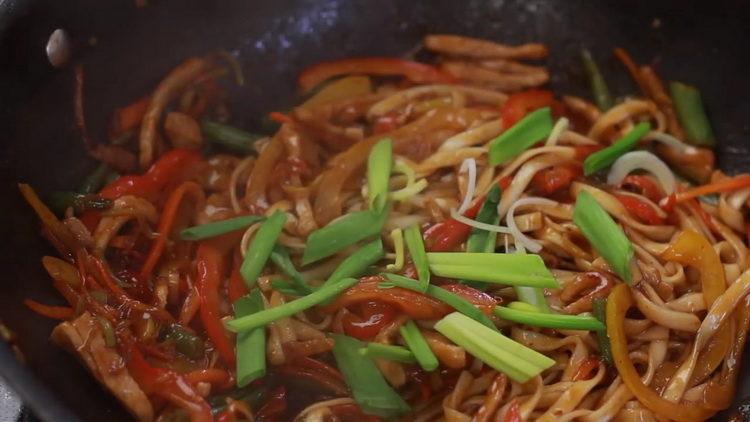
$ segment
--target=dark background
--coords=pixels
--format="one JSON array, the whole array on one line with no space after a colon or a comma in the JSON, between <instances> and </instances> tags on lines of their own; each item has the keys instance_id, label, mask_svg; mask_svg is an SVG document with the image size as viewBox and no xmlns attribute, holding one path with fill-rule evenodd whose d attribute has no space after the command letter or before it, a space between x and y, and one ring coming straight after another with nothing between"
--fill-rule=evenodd
<instances>
[{"instance_id":1,"label":"dark background","mask_svg":"<svg viewBox=\"0 0 750 422\"><path fill-rule=\"evenodd\" d=\"M0 264L3 287L0 296L0 319L19 335L18 345L27 359L27 367L17 366L5 346L0 344L0 372L40 417L50 420L123 420L124 412L72 358L46 340L54 323L29 312L20 302L27 297L49 303L60 303L38 261L51 250L38 235L38 224L18 195L15 183L29 182L43 193L75 187L95 165L84 157L80 141L72 129L72 74L69 68L57 71L47 64L43 48L52 29L65 28L82 45L77 56L87 69L86 108L88 122L95 135L102 137L109 112L148 93L167 71L186 57L226 49L240 56L247 81L246 87L232 91L233 123L251 129L258 127L260 115L289 106L295 99L294 77L301 68L317 61L348 56L399 55L414 49L423 33L436 32L466 34L511 43L542 41L551 47L552 87L559 92L588 94L578 58L581 46L591 48L616 96L636 93L635 87L611 55L611 48L622 45L641 63L654 63L660 76L693 84L701 89L719 141L717 152L720 167L731 173L750 170L749 136L750 96L747 23L750 14L745 2L625 1L483 1L479 0L401 1L323 0L319 1L153 0L147 8L136 8L133 0L56 0L44 1L6 0L0 3L0 194L3 206L0 227ZM741 395L748 394L750 383L745 381Z\"/></svg>"}]
</instances>

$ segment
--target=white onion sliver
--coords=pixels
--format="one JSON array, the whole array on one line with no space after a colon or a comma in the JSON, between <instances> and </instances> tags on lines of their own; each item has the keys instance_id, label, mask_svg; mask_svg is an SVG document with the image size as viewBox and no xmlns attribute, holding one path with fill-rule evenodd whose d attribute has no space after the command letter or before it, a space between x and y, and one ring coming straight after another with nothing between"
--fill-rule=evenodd
<instances>
[{"instance_id":1,"label":"white onion sliver","mask_svg":"<svg viewBox=\"0 0 750 422\"><path fill-rule=\"evenodd\" d=\"M480 222L466 217L459 213L455 209L451 209L451 217L456 220L462 223L472 227L487 231L499 233L510 234L511 232L509 228L504 226L494 225Z\"/></svg>"},{"instance_id":2,"label":"white onion sliver","mask_svg":"<svg viewBox=\"0 0 750 422\"><path fill-rule=\"evenodd\" d=\"M475 192L476 182L476 175L477 171L476 164L476 160L472 158L466 158L462 163L459 173L468 172L468 183L465 195L461 204L458 210L458 214L463 214L470 205L470 204Z\"/></svg>"},{"instance_id":3,"label":"white onion sliver","mask_svg":"<svg viewBox=\"0 0 750 422\"><path fill-rule=\"evenodd\" d=\"M732 193L727 197L727 201L732 208L736 209L740 209L745 202L750 198L750 188L745 188Z\"/></svg>"},{"instance_id":4,"label":"white onion sliver","mask_svg":"<svg viewBox=\"0 0 750 422\"><path fill-rule=\"evenodd\" d=\"M681 141L675 137L666 133L655 131L650 131L645 135L643 139L648 140L656 141L680 151L680 152L688 154L694 154L698 151L696 148Z\"/></svg>"},{"instance_id":5,"label":"white onion sliver","mask_svg":"<svg viewBox=\"0 0 750 422\"><path fill-rule=\"evenodd\" d=\"M547 140L546 146L552 146L556 145L559 139L564 132L568 129L569 125L569 120L564 117L560 117L557 121L553 127Z\"/></svg>"},{"instance_id":6,"label":"white onion sliver","mask_svg":"<svg viewBox=\"0 0 750 422\"><path fill-rule=\"evenodd\" d=\"M515 240L516 244L521 246L532 253L537 253L543 248L540 244L523 234L518 228L514 219L514 213L516 208L528 205L538 205L553 206L557 205L557 202L546 198L538 197L527 197L516 200L508 210L506 216L506 223L511 232L511 233Z\"/></svg>"},{"instance_id":7,"label":"white onion sliver","mask_svg":"<svg viewBox=\"0 0 750 422\"><path fill-rule=\"evenodd\" d=\"M612 166L607 179L607 183L614 186L618 186L626 176L634 170L639 169L647 171L656 177L666 194L669 195L673 193L675 189L676 183L675 177L671 170L665 163L652 153L638 150L626 153L616 160Z\"/></svg>"}]
</instances>

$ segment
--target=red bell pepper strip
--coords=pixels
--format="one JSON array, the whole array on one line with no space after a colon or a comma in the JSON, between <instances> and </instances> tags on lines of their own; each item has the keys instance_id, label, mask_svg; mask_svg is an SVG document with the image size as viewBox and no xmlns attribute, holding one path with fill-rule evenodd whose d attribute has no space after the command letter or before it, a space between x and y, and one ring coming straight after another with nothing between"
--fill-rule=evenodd
<instances>
[{"instance_id":1,"label":"red bell pepper strip","mask_svg":"<svg viewBox=\"0 0 750 422\"><path fill-rule=\"evenodd\" d=\"M559 115L562 107L560 103L555 100L552 92L544 90L529 90L511 95L501 107L500 112L503 129L508 129L530 112L543 107L551 107L553 115Z\"/></svg>"},{"instance_id":2,"label":"red bell pepper strip","mask_svg":"<svg viewBox=\"0 0 750 422\"><path fill-rule=\"evenodd\" d=\"M364 303L360 306L362 317L350 312L345 314L342 320L342 324L345 334L361 340L367 340L371 339L377 335L383 327L390 323L396 317L396 309L391 305L375 301L369 301Z\"/></svg>"},{"instance_id":3,"label":"red bell pepper strip","mask_svg":"<svg viewBox=\"0 0 750 422\"><path fill-rule=\"evenodd\" d=\"M593 371L599 367L600 361L598 357L593 356L589 356L581 362L573 376L572 381L576 381L587 380L591 378Z\"/></svg>"},{"instance_id":4,"label":"red bell pepper strip","mask_svg":"<svg viewBox=\"0 0 750 422\"><path fill-rule=\"evenodd\" d=\"M196 254L197 283L200 300L200 317L207 335L216 348L223 361L232 368L235 362L234 346L221 320L219 291L220 283L224 273L224 256L229 248L221 243L227 243L213 239L201 243L198 247Z\"/></svg>"},{"instance_id":5,"label":"red bell pepper strip","mask_svg":"<svg viewBox=\"0 0 750 422\"><path fill-rule=\"evenodd\" d=\"M582 170L580 165L572 165L560 165L541 170L535 174L532 180L533 187L539 192L546 195L554 193L569 186L574 179L582 174Z\"/></svg>"},{"instance_id":6,"label":"red bell pepper strip","mask_svg":"<svg viewBox=\"0 0 750 422\"><path fill-rule=\"evenodd\" d=\"M624 178L620 184L621 187L629 188L637 193L638 193L655 202L659 202L663 196L661 189L657 185L650 177L642 175L629 175Z\"/></svg>"},{"instance_id":7,"label":"red bell pepper strip","mask_svg":"<svg viewBox=\"0 0 750 422\"><path fill-rule=\"evenodd\" d=\"M180 374L168 369L151 366L145 359L133 340L120 334L119 339L125 348L126 364L129 372L144 392L149 395L153 395L163 398L178 407L186 410L190 416L191 422L212 422L211 410L208 404Z\"/></svg>"},{"instance_id":8,"label":"red bell pepper strip","mask_svg":"<svg viewBox=\"0 0 750 422\"><path fill-rule=\"evenodd\" d=\"M615 194L615 196L618 200L628 211L630 213L643 223L654 225L659 225L664 224L664 218L658 215L655 209L651 205L646 202L641 200L634 196L625 194Z\"/></svg>"},{"instance_id":9,"label":"red bell pepper strip","mask_svg":"<svg viewBox=\"0 0 750 422\"><path fill-rule=\"evenodd\" d=\"M370 57L368 58L352 58L334 61L318 63L305 69L299 76L298 84L304 93L308 91L322 82L332 77L349 74L362 74L386 76L391 75L400 75L415 83L451 83L455 81L453 77L431 65L395 58L379 57Z\"/></svg>"},{"instance_id":10,"label":"red bell pepper strip","mask_svg":"<svg viewBox=\"0 0 750 422\"><path fill-rule=\"evenodd\" d=\"M56 306L46 305L30 299L25 299L24 304L31 310L40 315L53 319L64 320L69 319L76 315L73 308L65 306Z\"/></svg>"}]
</instances>

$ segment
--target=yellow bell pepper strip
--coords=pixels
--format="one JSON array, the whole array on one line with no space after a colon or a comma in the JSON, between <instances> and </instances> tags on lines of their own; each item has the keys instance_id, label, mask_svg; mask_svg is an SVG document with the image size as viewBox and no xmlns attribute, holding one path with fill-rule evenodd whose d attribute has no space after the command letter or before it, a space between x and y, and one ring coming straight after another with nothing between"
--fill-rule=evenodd
<instances>
[{"instance_id":1,"label":"yellow bell pepper strip","mask_svg":"<svg viewBox=\"0 0 750 422\"><path fill-rule=\"evenodd\" d=\"M660 256L664 259L693 267L700 273L701 283L701 289L703 293L706 309L709 309L716 299L723 294L726 288L725 276L720 258L711 245L704 237L692 230L685 230L678 235L672 243ZM700 382L713 372L721 363L730 347L732 342L732 333L728 330L722 330L707 344L705 349L699 357L688 388L696 382Z\"/></svg>"},{"instance_id":2,"label":"yellow bell pepper strip","mask_svg":"<svg viewBox=\"0 0 750 422\"><path fill-rule=\"evenodd\" d=\"M614 363L622 380L628 388L641 403L658 416L680 422L688 422L706 419L713 415L716 411L698 404L686 402L676 403L663 399L658 393L642 382L641 378L629 356L626 336L624 326L624 321L626 313L634 304L628 285L618 284L610 294L607 301L606 318L607 335L609 336Z\"/></svg>"}]
</instances>

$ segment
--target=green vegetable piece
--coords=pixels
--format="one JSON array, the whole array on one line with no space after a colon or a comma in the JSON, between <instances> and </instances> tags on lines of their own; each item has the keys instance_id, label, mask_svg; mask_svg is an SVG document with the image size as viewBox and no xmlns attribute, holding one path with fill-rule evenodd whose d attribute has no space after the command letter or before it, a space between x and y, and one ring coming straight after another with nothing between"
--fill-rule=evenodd
<instances>
[{"instance_id":1,"label":"green vegetable piece","mask_svg":"<svg viewBox=\"0 0 750 422\"><path fill-rule=\"evenodd\" d=\"M504 373L514 380L523 383L554 365L555 361L527 347L520 344L458 312L454 312L446 316L435 324L435 329L471 354L496 370Z\"/></svg>"},{"instance_id":2,"label":"green vegetable piece","mask_svg":"<svg viewBox=\"0 0 750 422\"><path fill-rule=\"evenodd\" d=\"M331 299L335 297L359 281L353 278L348 278L334 282L327 286L321 288L308 295L275 307L268 309L249 315L231 320L225 323L226 328L230 331L235 332L243 332L267 325L269 323L284 317L288 317Z\"/></svg>"},{"instance_id":3,"label":"green vegetable piece","mask_svg":"<svg viewBox=\"0 0 750 422\"><path fill-rule=\"evenodd\" d=\"M581 191L577 197L573 213L573 220L592 246L606 261L620 278L628 284L631 284L631 272L630 267L634 254L633 246L620 227L597 202L592 195L585 191Z\"/></svg>"},{"instance_id":4,"label":"green vegetable piece","mask_svg":"<svg viewBox=\"0 0 750 422\"><path fill-rule=\"evenodd\" d=\"M341 262L322 286L326 286L345 278L357 277L363 274L369 266L374 264L383 258L385 254L383 248L382 239L376 239L360 248Z\"/></svg>"},{"instance_id":5,"label":"green vegetable piece","mask_svg":"<svg viewBox=\"0 0 750 422\"><path fill-rule=\"evenodd\" d=\"M376 212L382 212L386 204L388 198L389 180L392 168L392 141L388 138L384 138L375 144L369 153L367 167L367 176L369 203L370 209Z\"/></svg>"},{"instance_id":6,"label":"green vegetable piece","mask_svg":"<svg viewBox=\"0 0 750 422\"><path fill-rule=\"evenodd\" d=\"M266 263L281 232L286 221L286 214L281 211L277 211L265 220L256 233L246 252L244 259L240 268L240 274L248 287L252 287L256 283L257 279Z\"/></svg>"},{"instance_id":7,"label":"green vegetable piece","mask_svg":"<svg viewBox=\"0 0 750 422\"><path fill-rule=\"evenodd\" d=\"M497 207L501 197L501 189L497 184L493 184L486 196L475 218L475 220L481 223L492 224L497 224L498 218ZM491 232L474 227L472 227L470 234L466 242L466 252L494 252L494 237L492 238L493 242L493 251L488 251L488 245Z\"/></svg>"},{"instance_id":8,"label":"green vegetable piece","mask_svg":"<svg viewBox=\"0 0 750 422\"><path fill-rule=\"evenodd\" d=\"M242 216L191 227L184 229L179 233L182 240L195 241L218 236L234 231L243 229L255 223L265 220L264 216L253 215L249 216Z\"/></svg>"},{"instance_id":9,"label":"green vegetable piece","mask_svg":"<svg viewBox=\"0 0 750 422\"><path fill-rule=\"evenodd\" d=\"M419 280L419 291L423 293L426 291L430 281L430 271L424 244L421 233L418 226L416 224L408 227L404 232L404 239L408 250L416 269Z\"/></svg>"},{"instance_id":10,"label":"green vegetable piece","mask_svg":"<svg viewBox=\"0 0 750 422\"><path fill-rule=\"evenodd\" d=\"M383 225L387 216L387 208L379 213L369 210L356 212L345 215L326 226L312 232L307 239L302 259L302 265L307 265L332 255L341 250L360 241L380 234Z\"/></svg>"},{"instance_id":11,"label":"green vegetable piece","mask_svg":"<svg viewBox=\"0 0 750 422\"><path fill-rule=\"evenodd\" d=\"M204 342L200 336L177 324L169 326L165 339L167 341L173 342L176 350L183 355L194 360L202 358L204 356L205 348Z\"/></svg>"},{"instance_id":12,"label":"green vegetable piece","mask_svg":"<svg viewBox=\"0 0 750 422\"><path fill-rule=\"evenodd\" d=\"M111 323L108 319L101 317L97 317L98 321L100 325L105 342L105 346L112 348L115 347L117 342L115 334L114 329Z\"/></svg>"},{"instance_id":13,"label":"green vegetable piece","mask_svg":"<svg viewBox=\"0 0 750 422\"><path fill-rule=\"evenodd\" d=\"M107 165L102 163L90 174L85 179L78 191L83 194L92 194L100 191L105 184L108 177L112 172Z\"/></svg>"},{"instance_id":14,"label":"green vegetable piece","mask_svg":"<svg viewBox=\"0 0 750 422\"><path fill-rule=\"evenodd\" d=\"M427 254L431 270L435 275L444 277L510 285L557 288L558 283L538 255L530 254L473 253L447 252Z\"/></svg>"},{"instance_id":15,"label":"green vegetable piece","mask_svg":"<svg viewBox=\"0 0 750 422\"><path fill-rule=\"evenodd\" d=\"M274 247L270 255L271 261L287 276L292 280L292 287L303 295L311 293L313 290L302 278L301 274L297 271L292 262L287 249L282 246L277 244Z\"/></svg>"},{"instance_id":16,"label":"green vegetable piece","mask_svg":"<svg viewBox=\"0 0 750 422\"><path fill-rule=\"evenodd\" d=\"M88 210L106 210L112 208L114 201L110 199L104 198L94 194L80 194L75 192L65 191L56 191L51 194L49 200L50 206L57 214L64 214L68 208L73 208L73 211L78 214Z\"/></svg>"},{"instance_id":17,"label":"green vegetable piece","mask_svg":"<svg viewBox=\"0 0 750 422\"><path fill-rule=\"evenodd\" d=\"M243 387L255 380L264 376L266 372L266 336L264 327L259 327L254 329L237 334L236 341L236 354L237 358L236 367L237 378L236 382L238 387ZM238 299L233 305L235 317L239 318L265 310L260 290L256 288L246 295Z\"/></svg>"},{"instance_id":18,"label":"green vegetable piece","mask_svg":"<svg viewBox=\"0 0 750 422\"><path fill-rule=\"evenodd\" d=\"M597 341L602 359L609 365L613 365L614 361L612 356L610 342L606 330L606 298L595 298L592 303L594 317L601 322L604 327L604 329L597 332Z\"/></svg>"},{"instance_id":19,"label":"green vegetable piece","mask_svg":"<svg viewBox=\"0 0 750 422\"><path fill-rule=\"evenodd\" d=\"M584 174L588 176L596 172L612 165L619 157L633 149L640 138L646 134L651 129L651 125L647 121L639 123L621 138L609 146L590 155L585 159L583 164Z\"/></svg>"},{"instance_id":20,"label":"green vegetable piece","mask_svg":"<svg viewBox=\"0 0 750 422\"><path fill-rule=\"evenodd\" d=\"M439 364L437 359L427 343L421 332L412 319L399 328L402 337L422 369L429 372L433 371L438 368Z\"/></svg>"},{"instance_id":21,"label":"green vegetable piece","mask_svg":"<svg viewBox=\"0 0 750 422\"><path fill-rule=\"evenodd\" d=\"M552 129L552 119L549 107L544 107L528 114L514 125L489 143L489 163L493 166L504 163L520 154L537 142L547 137L550 133Z\"/></svg>"},{"instance_id":22,"label":"green vegetable piece","mask_svg":"<svg viewBox=\"0 0 750 422\"><path fill-rule=\"evenodd\" d=\"M405 347L372 342L374 343L368 343L366 347L361 348L357 351L361 356L373 359L381 359L403 363L418 363L413 353Z\"/></svg>"},{"instance_id":23,"label":"green vegetable piece","mask_svg":"<svg viewBox=\"0 0 750 422\"><path fill-rule=\"evenodd\" d=\"M363 358L358 352L364 345L360 341L344 335L334 334L335 344L332 351L338 367L351 391L355 401L364 413L387 419L394 419L411 411L409 406L398 393L389 386L372 360Z\"/></svg>"},{"instance_id":24,"label":"green vegetable piece","mask_svg":"<svg viewBox=\"0 0 750 422\"><path fill-rule=\"evenodd\" d=\"M550 310L544 294L543 289L535 287L519 286L513 286L517 296L520 301L536 308L538 312L550 313Z\"/></svg>"},{"instance_id":25,"label":"green vegetable piece","mask_svg":"<svg viewBox=\"0 0 750 422\"><path fill-rule=\"evenodd\" d=\"M201 127L202 131L209 140L228 149L241 154L250 154L254 152L253 143L263 136L250 133L235 127L204 119L201 123Z\"/></svg>"},{"instance_id":26,"label":"green vegetable piece","mask_svg":"<svg viewBox=\"0 0 750 422\"><path fill-rule=\"evenodd\" d=\"M589 79L590 88L595 102L601 111L605 111L613 106L614 102L606 83L598 67L591 54L587 49L583 49L581 53L584 70L585 70Z\"/></svg>"},{"instance_id":27,"label":"green vegetable piece","mask_svg":"<svg viewBox=\"0 0 750 422\"><path fill-rule=\"evenodd\" d=\"M602 323L595 318L586 316L556 314L516 309L508 307L496 306L493 312L499 317L506 320L530 326L559 329L587 330L594 331L599 331L605 329Z\"/></svg>"},{"instance_id":28,"label":"green vegetable piece","mask_svg":"<svg viewBox=\"0 0 750 422\"><path fill-rule=\"evenodd\" d=\"M700 92L694 87L678 82L671 82L669 86L670 90L670 94L679 120L683 128L688 142L694 145L701 146L710 147L715 144L715 139L714 134L704 108Z\"/></svg>"}]
</instances>

